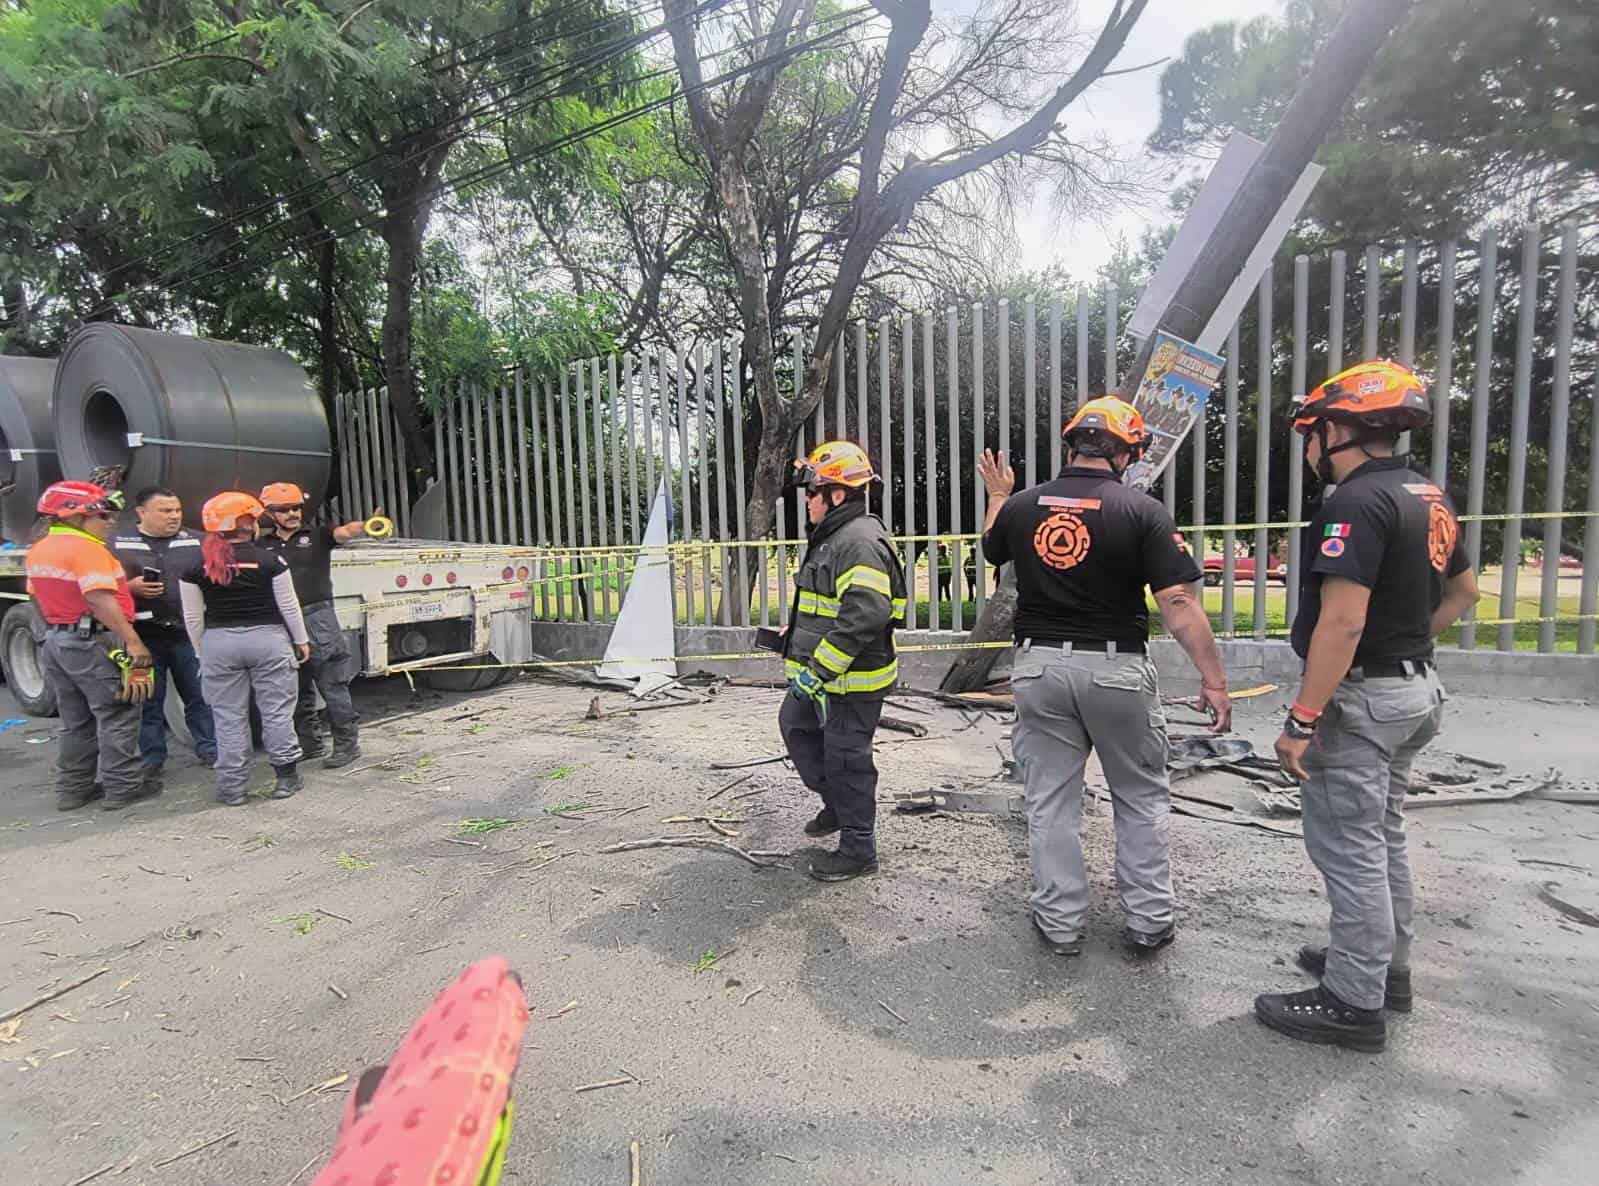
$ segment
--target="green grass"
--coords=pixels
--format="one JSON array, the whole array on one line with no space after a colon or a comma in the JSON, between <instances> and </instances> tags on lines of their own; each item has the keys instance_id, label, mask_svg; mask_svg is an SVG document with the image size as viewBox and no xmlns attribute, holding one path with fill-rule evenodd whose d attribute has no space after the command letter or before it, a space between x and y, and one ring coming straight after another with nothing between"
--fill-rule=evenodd
<instances>
[{"instance_id":1,"label":"green grass","mask_svg":"<svg viewBox=\"0 0 1599 1186\"><path fill-rule=\"evenodd\" d=\"M298 913L274 920L275 923L291 925L294 933L299 936L309 935L319 920L317 915L310 913Z\"/></svg>"},{"instance_id":2,"label":"green grass","mask_svg":"<svg viewBox=\"0 0 1599 1186\"><path fill-rule=\"evenodd\" d=\"M521 824L529 821L517 818L494 817L496 818L469 818L459 821L456 826L458 835L479 835L491 833Z\"/></svg>"},{"instance_id":3,"label":"green grass","mask_svg":"<svg viewBox=\"0 0 1599 1186\"><path fill-rule=\"evenodd\" d=\"M368 870L374 867L374 863L355 854L347 852L339 852L335 858L336 864L345 871L352 872Z\"/></svg>"}]
</instances>

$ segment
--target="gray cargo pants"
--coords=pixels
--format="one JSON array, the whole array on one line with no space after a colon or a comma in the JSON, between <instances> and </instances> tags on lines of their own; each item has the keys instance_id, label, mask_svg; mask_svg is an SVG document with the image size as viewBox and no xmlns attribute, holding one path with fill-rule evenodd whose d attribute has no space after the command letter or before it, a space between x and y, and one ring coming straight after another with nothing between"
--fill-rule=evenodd
<instances>
[{"instance_id":1,"label":"gray cargo pants","mask_svg":"<svg viewBox=\"0 0 1599 1186\"><path fill-rule=\"evenodd\" d=\"M1412 938L1413 895L1405 831L1404 808L1413 761L1441 728L1444 693L1435 671L1429 670L1418 676L1343 682L1327 706L1302 761L1309 776L1301 785L1304 836L1308 853L1325 879L1331 916L1324 986L1347 1004L1362 1009L1382 1008L1388 967L1408 968Z\"/></svg>"},{"instance_id":2,"label":"gray cargo pants","mask_svg":"<svg viewBox=\"0 0 1599 1186\"><path fill-rule=\"evenodd\" d=\"M281 624L246 627L206 629L201 646L201 669L205 699L212 708L217 737L216 788L218 799L234 799L245 792L253 749L248 711L252 690L261 719L264 744L273 767L296 763L302 754L292 723L297 689L296 667L288 634Z\"/></svg>"},{"instance_id":3,"label":"gray cargo pants","mask_svg":"<svg viewBox=\"0 0 1599 1186\"><path fill-rule=\"evenodd\" d=\"M326 707L328 719L335 741L354 742L358 731L358 719L350 692L350 683L354 676L352 658L339 624L333 602L324 601L301 606L310 642L310 659L298 669L298 696L294 711L294 727L303 741L321 733L315 697L319 692Z\"/></svg>"},{"instance_id":4,"label":"gray cargo pants","mask_svg":"<svg viewBox=\"0 0 1599 1186\"><path fill-rule=\"evenodd\" d=\"M1012 746L1024 769L1029 844L1034 885L1031 904L1042 930L1052 939L1066 943L1079 936L1090 898L1080 836L1085 764L1091 750L1097 752L1109 783L1114 812L1116 876L1128 927L1142 933L1158 933L1173 922L1173 900L1169 864L1169 786L1166 770L1168 747L1155 667L1146 656L1115 656L1066 648L1026 647L1016 649L1011 677L1018 714Z\"/></svg>"},{"instance_id":5,"label":"gray cargo pants","mask_svg":"<svg viewBox=\"0 0 1599 1186\"><path fill-rule=\"evenodd\" d=\"M142 706L119 701L122 674L108 656L108 648L117 644L111 635L99 632L84 640L69 632L49 630L40 651L41 670L58 703L61 727L57 761L57 794L62 800L81 799L91 794L97 775L108 800L127 798L138 790L143 776L139 745Z\"/></svg>"}]
</instances>

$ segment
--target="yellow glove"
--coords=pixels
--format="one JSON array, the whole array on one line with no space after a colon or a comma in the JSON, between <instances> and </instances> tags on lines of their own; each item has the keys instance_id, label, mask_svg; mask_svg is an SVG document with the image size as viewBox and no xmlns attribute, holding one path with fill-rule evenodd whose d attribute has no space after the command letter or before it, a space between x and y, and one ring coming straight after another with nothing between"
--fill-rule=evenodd
<instances>
[{"instance_id":1,"label":"yellow glove","mask_svg":"<svg viewBox=\"0 0 1599 1186\"><path fill-rule=\"evenodd\" d=\"M126 650L119 647L108 650L108 656L117 666L121 675L121 687L118 698L121 702L141 704L151 699L155 684L155 672L150 666L135 666L132 658Z\"/></svg>"}]
</instances>

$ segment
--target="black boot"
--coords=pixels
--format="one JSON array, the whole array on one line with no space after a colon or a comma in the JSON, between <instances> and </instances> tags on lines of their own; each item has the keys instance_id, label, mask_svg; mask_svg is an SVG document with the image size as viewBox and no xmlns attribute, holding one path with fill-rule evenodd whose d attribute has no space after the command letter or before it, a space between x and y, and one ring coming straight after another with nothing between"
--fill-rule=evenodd
<instances>
[{"instance_id":1,"label":"black boot","mask_svg":"<svg viewBox=\"0 0 1599 1186\"><path fill-rule=\"evenodd\" d=\"M1040 939L1052 953L1062 956L1076 956L1081 954L1083 949L1082 940L1080 936L1069 941L1059 941L1050 936L1045 930L1037 915L1033 913L1031 917L1033 926Z\"/></svg>"},{"instance_id":2,"label":"black boot","mask_svg":"<svg viewBox=\"0 0 1599 1186\"><path fill-rule=\"evenodd\" d=\"M1153 954L1173 942L1175 938L1175 924L1170 922L1167 926L1156 932L1138 931L1129 926L1124 927L1123 934L1124 940L1132 954L1142 956Z\"/></svg>"},{"instance_id":3,"label":"black boot","mask_svg":"<svg viewBox=\"0 0 1599 1186\"><path fill-rule=\"evenodd\" d=\"M324 768L335 769L348 766L362 754L358 743L358 728L353 722L346 725L334 724L333 729L333 750L324 761Z\"/></svg>"},{"instance_id":4,"label":"black boot","mask_svg":"<svg viewBox=\"0 0 1599 1186\"><path fill-rule=\"evenodd\" d=\"M1255 1015L1266 1026L1297 1040L1318 1044L1332 1044L1367 1053L1382 1052L1386 1042L1386 1027L1383 1012L1379 1009L1359 1009L1347 1004L1321 985L1305 991L1291 994L1264 994L1255 999Z\"/></svg>"},{"instance_id":5,"label":"black boot","mask_svg":"<svg viewBox=\"0 0 1599 1186\"><path fill-rule=\"evenodd\" d=\"M56 797L56 810L61 811L68 811L78 809L95 800L103 797L104 793L103 788L99 783L95 783L89 790L81 793L74 793L58 791Z\"/></svg>"},{"instance_id":6,"label":"black boot","mask_svg":"<svg viewBox=\"0 0 1599 1186\"><path fill-rule=\"evenodd\" d=\"M1407 1013L1413 1011L1413 999L1410 970L1390 968L1387 973L1384 1006L1391 1011ZM1319 978L1325 974L1327 947L1304 946L1300 948L1296 956L1296 961L1301 968Z\"/></svg>"},{"instance_id":7,"label":"black boot","mask_svg":"<svg viewBox=\"0 0 1599 1186\"><path fill-rule=\"evenodd\" d=\"M876 856L859 857L848 855L838 851L823 852L811 860L809 867L810 875L817 880L827 882L843 881L878 872L879 866Z\"/></svg>"},{"instance_id":8,"label":"black boot","mask_svg":"<svg viewBox=\"0 0 1599 1186\"><path fill-rule=\"evenodd\" d=\"M164 784L160 768L147 769L137 789L127 796L114 797L106 796L102 805L102 811L116 811L121 810L135 803L161 795L164 789Z\"/></svg>"},{"instance_id":9,"label":"black boot","mask_svg":"<svg viewBox=\"0 0 1599 1186\"><path fill-rule=\"evenodd\" d=\"M809 836L816 837L826 836L838 832L839 828L836 816L832 809L824 806L813 819L804 825L804 833Z\"/></svg>"},{"instance_id":10,"label":"black boot","mask_svg":"<svg viewBox=\"0 0 1599 1186\"><path fill-rule=\"evenodd\" d=\"M298 771L296 762L283 765L274 765L276 780L272 796L276 799L286 799L302 789L304 785L302 777Z\"/></svg>"},{"instance_id":11,"label":"black boot","mask_svg":"<svg viewBox=\"0 0 1599 1186\"><path fill-rule=\"evenodd\" d=\"M319 730L312 732L301 732L297 734L302 753L302 761L322 756L326 751L325 743L321 732Z\"/></svg>"}]
</instances>

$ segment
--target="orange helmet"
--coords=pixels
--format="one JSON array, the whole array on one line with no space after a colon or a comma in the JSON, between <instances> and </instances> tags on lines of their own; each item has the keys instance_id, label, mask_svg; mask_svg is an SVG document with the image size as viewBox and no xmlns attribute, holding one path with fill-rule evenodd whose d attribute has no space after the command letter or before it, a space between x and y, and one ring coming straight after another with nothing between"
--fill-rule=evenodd
<instances>
[{"instance_id":1,"label":"orange helmet","mask_svg":"<svg viewBox=\"0 0 1599 1186\"><path fill-rule=\"evenodd\" d=\"M230 532L238 529L238 519L248 517L258 521L266 514L261 502L248 493L233 491L227 491L214 496L203 505L201 516L204 529L209 532Z\"/></svg>"},{"instance_id":2,"label":"orange helmet","mask_svg":"<svg viewBox=\"0 0 1599 1186\"><path fill-rule=\"evenodd\" d=\"M1430 420L1431 410L1426 390L1414 372L1401 364L1384 360L1375 360L1358 364L1335 375L1311 392L1298 410L1294 423L1296 431L1305 435L1320 421L1333 421L1393 431L1411 429L1424 425Z\"/></svg>"},{"instance_id":3,"label":"orange helmet","mask_svg":"<svg viewBox=\"0 0 1599 1186\"><path fill-rule=\"evenodd\" d=\"M1099 432L1127 446L1137 461L1152 440L1141 415L1132 405L1114 396L1102 396L1084 403L1063 429L1062 437L1070 444L1075 434L1090 431Z\"/></svg>"},{"instance_id":4,"label":"orange helmet","mask_svg":"<svg viewBox=\"0 0 1599 1186\"><path fill-rule=\"evenodd\" d=\"M291 483L272 483L262 488L259 501L267 507L300 505L306 501L305 493L296 485Z\"/></svg>"},{"instance_id":5,"label":"orange helmet","mask_svg":"<svg viewBox=\"0 0 1599 1186\"><path fill-rule=\"evenodd\" d=\"M38 514L58 517L73 514L92 514L109 516L125 508L125 500L120 490L108 490L92 482L67 480L53 483L42 492L36 507Z\"/></svg>"},{"instance_id":6,"label":"orange helmet","mask_svg":"<svg viewBox=\"0 0 1599 1186\"><path fill-rule=\"evenodd\" d=\"M834 440L818 445L807 458L795 460L792 484L797 487L839 486L854 489L862 488L877 479L872 465L864 450L852 442L845 440Z\"/></svg>"}]
</instances>

